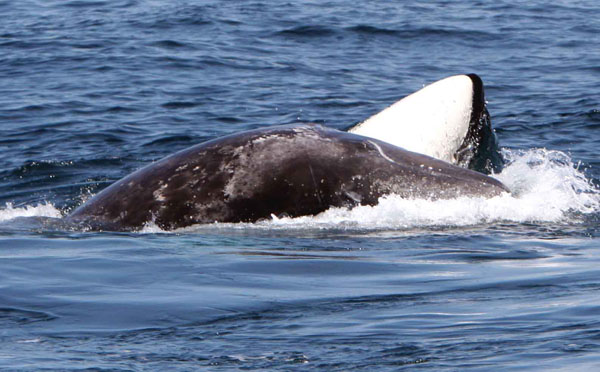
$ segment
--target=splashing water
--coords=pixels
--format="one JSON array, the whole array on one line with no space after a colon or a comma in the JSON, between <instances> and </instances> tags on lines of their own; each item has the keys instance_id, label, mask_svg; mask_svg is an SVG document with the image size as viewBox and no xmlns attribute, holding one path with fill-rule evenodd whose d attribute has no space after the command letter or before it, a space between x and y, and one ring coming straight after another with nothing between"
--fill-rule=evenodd
<instances>
[{"instance_id":1,"label":"splashing water","mask_svg":"<svg viewBox=\"0 0 600 372\"><path fill-rule=\"evenodd\" d=\"M600 192L585 176L579 165L575 165L570 157L563 152L543 149L533 149L525 151L515 151L505 150L503 153L509 164L503 172L496 176L513 191L514 198L518 203L515 207L515 212L521 218L507 218L518 222L533 221L558 221L570 213L586 214L595 212L600 209Z\"/></svg>"},{"instance_id":2,"label":"splashing water","mask_svg":"<svg viewBox=\"0 0 600 372\"><path fill-rule=\"evenodd\" d=\"M377 206L361 206L350 210L343 208L332 208L316 216L309 216L294 218L274 219L268 223L273 226L298 227L304 225L312 227L329 227L342 225L365 228L398 228L402 229L420 226L464 226L497 221L523 222L557 222L567 219L573 219L577 215L592 213L600 210L600 193L574 164L568 155L562 152L542 149L533 149L525 151L502 150L508 164L502 172L493 176L505 184L512 192L492 198L481 198L465 197L447 200L404 199L394 195L382 197Z\"/></svg>"},{"instance_id":3,"label":"splashing water","mask_svg":"<svg viewBox=\"0 0 600 372\"><path fill-rule=\"evenodd\" d=\"M278 218L274 216L271 220L254 223L230 224L217 223L209 226L213 227L275 229L297 228L301 229L328 228L379 229L404 229L418 227L455 226L464 226L504 221L520 223L543 222L574 222L583 215L600 211L600 190L596 189L570 157L563 152L543 149L531 149L526 151L503 150L503 154L508 163L502 172L494 176L510 188L512 192L492 198L482 198L464 197L448 200L404 199L394 195L382 197L377 206L360 206L352 209L342 208L331 208L319 215L290 218ZM61 217L61 212L49 203L34 206L16 207L8 203L5 209L0 209L0 222L20 217ZM140 232L145 233L165 232L151 221ZM202 226L193 226L176 231L195 231Z\"/></svg>"},{"instance_id":4,"label":"splashing water","mask_svg":"<svg viewBox=\"0 0 600 372\"><path fill-rule=\"evenodd\" d=\"M419 227L465 226L503 221L519 223L546 222L576 222L581 215L600 211L600 193L573 162L569 156L562 152L543 149L532 149L524 151L503 150L503 155L508 164L501 173L494 176L510 188L512 192L492 198L483 198L465 197L447 200L404 199L394 195L382 197L376 206L360 206L352 209L342 208L331 208L317 216L305 216L293 218L278 218L273 215L271 220L258 222L253 224L218 224L210 225L231 228L288 229L315 229L341 228L364 229L405 229ZM161 232L160 227L150 223L141 232ZM188 231L198 230L200 225L179 230Z\"/></svg>"},{"instance_id":5,"label":"splashing water","mask_svg":"<svg viewBox=\"0 0 600 372\"><path fill-rule=\"evenodd\" d=\"M0 222L6 221L21 217L47 217L60 218L62 215L60 210L59 210L50 203L45 202L34 206L14 207L12 203L7 203L4 209L0 209Z\"/></svg>"}]
</instances>

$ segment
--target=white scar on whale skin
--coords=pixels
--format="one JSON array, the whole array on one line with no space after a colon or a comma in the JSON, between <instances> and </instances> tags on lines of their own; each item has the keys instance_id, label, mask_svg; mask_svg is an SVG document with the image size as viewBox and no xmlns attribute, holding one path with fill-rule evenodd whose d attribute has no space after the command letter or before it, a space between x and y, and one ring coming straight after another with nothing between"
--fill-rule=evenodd
<instances>
[{"instance_id":1,"label":"white scar on whale skin","mask_svg":"<svg viewBox=\"0 0 600 372\"><path fill-rule=\"evenodd\" d=\"M404 98L347 131L349 132L377 139L414 152L420 153L455 164L456 160L454 155L462 144L469 128L473 102L473 82L468 75L456 75L435 82Z\"/></svg>"},{"instance_id":2,"label":"white scar on whale skin","mask_svg":"<svg viewBox=\"0 0 600 372\"><path fill-rule=\"evenodd\" d=\"M371 144L377 149L381 156L385 158L387 160L393 163L396 163L393 159L389 158L383 151L379 145L372 141L367 141Z\"/></svg>"},{"instance_id":3,"label":"white scar on whale skin","mask_svg":"<svg viewBox=\"0 0 600 372\"><path fill-rule=\"evenodd\" d=\"M153 192L153 196L157 201L162 202L166 200L165 196L163 195L164 189L165 191L168 186L168 184L165 184L161 185L159 189L158 189Z\"/></svg>"}]
</instances>

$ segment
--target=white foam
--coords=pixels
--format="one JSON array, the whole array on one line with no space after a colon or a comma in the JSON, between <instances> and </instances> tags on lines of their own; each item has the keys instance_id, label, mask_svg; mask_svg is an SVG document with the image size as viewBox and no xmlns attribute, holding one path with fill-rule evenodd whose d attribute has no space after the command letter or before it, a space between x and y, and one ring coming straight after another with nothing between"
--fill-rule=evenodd
<instances>
[{"instance_id":1,"label":"white foam","mask_svg":"<svg viewBox=\"0 0 600 372\"><path fill-rule=\"evenodd\" d=\"M159 227L155 222L156 221L152 220L144 224L143 228L138 232L143 233L150 233L148 234L162 233L167 232Z\"/></svg>"},{"instance_id":2,"label":"white foam","mask_svg":"<svg viewBox=\"0 0 600 372\"><path fill-rule=\"evenodd\" d=\"M600 190L596 189L572 161L568 155L562 152L542 149L534 149L525 151L504 150L503 155L510 161L501 174L493 176L500 180L512 190L512 194L507 193L493 198L483 198L465 197L447 200L403 199L394 195L382 197L377 206L362 206L351 209L343 208L332 208L318 215L293 218L277 218L252 224L215 224L211 227L274 229L400 229L474 225L505 222L523 223L558 222L571 223L576 222L583 215L600 211ZM189 231L198 230L197 226L184 230Z\"/></svg>"},{"instance_id":3,"label":"white foam","mask_svg":"<svg viewBox=\"0 0 600 372\"><path fill-rule=\"evenodd\" d=\"M14 207L12 203L7 203L3 209L0 209L0 222L6 221L21 217L49 217L60 218L62 215L60 211L51 204L47 203L39 204L32 206Z\"/></svg>"},{"instance_id":4,"label":"white foam","mask_svg":"<svg viewBox=\"0 0 600 372\"><path fill-rule=\"evenodd\" d=\"M381 198L377 206L361 206L350 210L346 208L331 208L318 215L293 218L274 218L256 223L232 224L217 223L209 225L199 225L177 230L175 232L196 231L206 228L247 229L377 229L405 229L423 227L465 226L501 222L527 223L550 222L576 223L583 215L600 212L600 190L596 189L570 157L562 152L543 149L533 149L524 151L503 150L503 154L509 163L500 174L494 176L510 188L513 193L491 198L472 198L466 197L447 200L403 199L394 195ZM61 211L49 203L19 207L7 203L4 209L0 209L0 222L20 217L61 217ZM140 232L145 233L159 233L166 232L153 222L148 222Z\"/></svg>"}]
</instances>

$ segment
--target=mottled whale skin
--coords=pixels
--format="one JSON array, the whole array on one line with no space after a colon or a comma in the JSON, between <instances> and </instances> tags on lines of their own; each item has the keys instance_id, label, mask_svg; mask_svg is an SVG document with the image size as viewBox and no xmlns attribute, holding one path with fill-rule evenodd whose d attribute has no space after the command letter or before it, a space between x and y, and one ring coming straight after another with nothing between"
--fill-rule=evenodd
<instances>
[{"instance_id":1,"label":"mottled whale skin","mask_svg":"<svg viewBox=\"0 0 600 372\"><path fill-rule=\"evenodd\" d=\"M379 140L316 125L288 125L242 132L203 143L181 151L149 165L116 182L73 211L68 220L96 230L138 230L151 221L163 229L170 230L197 224L220 222L251 222L276 216L291 216L314 215L333 207L351 207L359 205L376 205L380 196L396 194L404 198L427 198L440 199L470 196L492 197L508 191L502 183L488 176L424 155L408 151Z\"/></svg>"}]
</instances>

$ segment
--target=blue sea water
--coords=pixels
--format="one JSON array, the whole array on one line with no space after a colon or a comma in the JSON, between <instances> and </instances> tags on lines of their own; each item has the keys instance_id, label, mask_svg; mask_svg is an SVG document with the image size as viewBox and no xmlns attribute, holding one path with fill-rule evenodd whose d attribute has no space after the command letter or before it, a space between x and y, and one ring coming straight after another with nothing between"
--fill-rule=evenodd
<instances>
[{"instance_id":1,"label":"blue sea water","mask_svg":"<svg viewBox=\"0 0 600 372\"><path fill-rule=\"evenodd\" d=\"M284 1L0 0L0 370L150 370L387 371L410 370L453 371L595 371L600 367L600 119L600 5L595 1L445 1L416 2ZM497 177L511 187L515 194L487 200L472 198L443 201L383 199L378 206L330 210L318 216L276 219L252 224L211 224L167 233L152 225L137 233L90 232L61 228L61 217L106 186L134 170L175 151L226 134L278 124L312 122L343 129L362 120L426 84L453 74L476 72L482 77L494 126L509 165Z\"/></svg>"}]
</instances>

